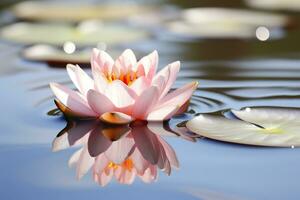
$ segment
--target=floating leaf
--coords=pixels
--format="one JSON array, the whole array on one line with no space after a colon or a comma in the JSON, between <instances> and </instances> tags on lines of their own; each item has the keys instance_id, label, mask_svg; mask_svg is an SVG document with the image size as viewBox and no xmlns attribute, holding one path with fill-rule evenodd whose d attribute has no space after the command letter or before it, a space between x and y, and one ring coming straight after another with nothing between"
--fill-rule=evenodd
<instances>
[{"instance_id":1,"label":"floating leaf","mask_svg":"<svg viewBox=\"0 0 300 200\"><path fill-rule=\"evenodd\" d=\"M70 41L77 45L83 46L84 45L94 45L99 43L110 44L116 44L124 42L130 42L144 38L148 35L146 32L142 30L123 26L120 25L104 24L98 21L92 20L94 21L86 21L81 23L77 26L73 26L69 24L65 24L59 23L60 24L48 23L36 23L22 22L13 24L2 28L1 33L1 37L8 40L24 44L35 44L39 43L56 45L61 46L66 42Z\"/></svg>"},{"instance_id":2,"label":"floating leaf","mask_svg":"<svg viewBox=\"0 0 300 200\"><path fill-rule=\"evenodd\" d=\"M213 139L228 142L253 145L287 147L296 146L300 146L300 111L298 110L285 109L267 108L256 108L250 109L248 108L241 111L232 111L240 120L228 119L223 117L206 114L201 115L194 118L187 123L187 128L192 131L200 135Z\"/></svg>"},{"instance_id":3,"label":"floating leaf","mask_svg":"<svg viewBox=\"0 0 300 200\"><path fill-rule=\"evenodd\" d=\"M299 11L300 9L300 1L298 0L246 0L246 3L250 6L257 8L266 9L282 10Z\"/></svg>"},{"instance_id":4,"label":"floating leaf","mask_svg":"<svg viewBox=\"0 0 300 200\"><path fill-rule=\"evenodd\" d=\"M41 1L43 2L31 1L27 1L15 5L12 9L13 13L19 18L22 19L40 21L69 21L76 22L84 20L93 19L114 20L119 19L123 19L132 15L141 13L145 13L155 8L148 6L144 6L133 4L97 4L99 5L84 3L60 3L48 1L49 2Z\"/></svg>"},{"instance_id":5,"label":"floating leaf","mask_svg":"<svg viewBox=\"0 0 300 200\"><path fill-rule=\"evenodd\" d=\"M181 34L185 36L199 37L218 38L251 38L255 37L255 32L258 26L265 26L271 29L280 28L284 26L288 23L288 19L286 16L277 14L268 14L256 11L251 11L238 9L216 8L190 8L182 11L181 15L181 19L167 23L167 28L173 33Z\"/></svg>"},{"instance_id":6,"label":"floating leaf","mask_svg":"<svg viewBox=\"0 0 300 200\"><path fill-rule=\"evenodd\" d=\"M41 61L46 62L50 64L54 63L60 66L66 66L66 64L70 63L75 64L75 63L80 65L89 64L90 60L90 55L91 49L87 49L79 51L77 51L71 54L69 54L63 51L63 49L60 49L50 45L34 45L25 49L22 53L23 57L31 61Z\"/></svg>"}]
</instances>

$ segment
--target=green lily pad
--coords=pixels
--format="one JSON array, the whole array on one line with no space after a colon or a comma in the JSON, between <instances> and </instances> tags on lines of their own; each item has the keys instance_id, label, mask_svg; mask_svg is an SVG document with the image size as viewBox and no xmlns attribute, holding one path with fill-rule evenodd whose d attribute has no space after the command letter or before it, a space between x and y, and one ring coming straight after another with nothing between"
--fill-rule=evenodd
<instances>
[{"instance_id":1,"label":"green lily pad","mask_svg":"<svg viewBox=\"0 0 300 200\"><path fill-rule=\"evenodd\" d=\"M22 52L22 56L26 59L30 61L44 62L48 63L49 66L56 67L65 67L68 63L74 64L78 64L82 67L90 67L90 57L92 50L92 49L88 48L90 49L77 50L72 53L66 53L63 49L63 48L60 49L56 47L49 45L34 45L24 49Z\"/></svg>"},{"instance_id":2,"label":"green lily pad","mask_svg":"<svg viewBox=\"0 0 300 200\"><path fill-rule=\"evenodd\" d=\"M92 50L92 48L77 49L75 48L73 52L68 52L64 44L64 47L60 48L54 46L48 45L43 44L45 45L40 44L42 45L34 45L26 48L22 51L22 55L25 59L30 61L45 62L54 67L64 67L69 63L73 64L77 64L81 67L86 67L90 68L90 61ZM110 50L111 54L116 56L122 53L116 50ZM65 43L66 44L69 42Z\"/></svg>"},{"instance_id":3,"label":"green lily pad","mask_svg":"<svg viewBox=\"0 0 300 200\"><path fill-rule=\"evenodd\" d=\"M278 108L254 108L252 109L248 108L240 111L232 111L234 115L242 120L234 119L228 119L223 117L206 114L198 116L187 122L186 126L191 131L205 137L226 142L252 145L282 147L291 147L300 146L300 111L298 110Z\"/></svg>"},{"instance_id":4,"label":"green lily pad","mask_svg":"<svg viewBox=\"0 0 300 200\"><path fill-rule=\"evenodd\" d=\"M196 37L217 38L254 38L256 35L256 29L261 26L267 27L268 29L281 28L285 26L289 21L289 20L286 16L277 14L269 14L261 12L238 9L216 8L190 8L182 11L180 19L175 21L171 21L166 23L167 29L173 33Z\"/></svg>"},{"instance_id":5,"label":"green lily pad","mask_svg":"<svg viewBox=\"0 0 300 200\"><path fill-rule=\"evenodd\" d=\"M110 44L115 44L129 42L145 38L148 35L145 31L119 25L108 24L104 24L98 21L86 21L81 23L77 26L73 26L68 24L42 23L31 23L23 22L10 25L3 27L0 33L0 36L4 39L19 43L26 44L35 44L39 43L57 45L63 45L67 41L71 41L78 45L92 45L94 46L99 43Z\"/></svg>"},{"instance_id":6,"label":"green lily pad","mask_svg":"<svg viewBox=\"0 0 300 200\"><path fill-rule=\"evenodd\" d=\"M21 19L39 21L69 21L76 22L84 20L94 19L111 20L123 19L136 14L145 13L154 9L149 6L144 6L133 4L121 4L123 3L115 4L98 4L78 3L74 2L70 3L62 3L47 1L27 1L15 5L12 9L13 13L19 18Z\"/></svg>"},{"instance_id":7,"label":"green lily pad","mask_svg":"<svg viewBox=\"0 0 300 200\"><path fill-rule=\"evenodd\" d=\"M249 6L257 8L265 9L278 10L284 10L295 11L299 11L300 9L300 1L298 0L246 0L246 2Z\"/></svg>"}]
</instances>

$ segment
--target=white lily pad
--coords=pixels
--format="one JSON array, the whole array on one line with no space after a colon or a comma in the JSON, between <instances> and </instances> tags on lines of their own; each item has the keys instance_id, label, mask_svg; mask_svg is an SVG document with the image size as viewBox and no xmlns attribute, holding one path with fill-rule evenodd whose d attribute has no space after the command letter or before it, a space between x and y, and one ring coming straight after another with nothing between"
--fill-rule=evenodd
<instances>
[{"instance_id":1,"label":"white lily pad","mask_svg":"<svg viewBox=\"0 0 300 200\"><path fill-rule=\"evenodd\" d=\"M295 11L299 11L300 9L300 1L298 0L246 0L246 2L249 6L257 8L265 9L278 10L284 10Z\"/></svg>"},{"instance_id":2,"label":"white lily pad","mask_svg":"<svg viewBox=\"0 0 300 200\"><path fill-rule=\"evenodd\" d=\"M267 27L269 30L281 28L287 24L289 20L286 16L277 14L269 14L261 12L237 9L217 8L190 8L182 11L181 15L181 19L167 23L167 27L171 32L181 34L188 36L196 37L217 38L252 38L256 37L256 29L261 26ZM275 36L272 33L271 36Z\"/></svg>"},{"instance_id":3,"label":"white lily pad","mask_svg":"<svg viewBox=\"0 0 300 200\"><path fill-rule=\"evenodd\" d=\"M291 133L295 133L295 135L298 131L300 136L300 110L296 109L274 108L247 108L245 109L240 111L232 110L235 116L236 116L240 119L266 128L267 129L271 129L278 130L282 129L282 131Z\"/></svg>"},{"instance_id":4,"label":"white lily pad","mask_svg":"<svg viewBox=\"0 0 300 200\"><path fill-rule=\"evenodd\" d=\"M38 45L34 45L26 48L22 51L22 56L27 60L32 61L45 62L49 64L50 66L59 67L64 67L69 63L73 64L77 64L81 67L90 67L90 59L92 51L92 48L76 49L71 53L67 53L65 49L62 46L61 48L50 45L42 44ZM120 52L116 50L110 50L111 54L116 56L120 54Z\"/></svg>"},{"instance_id":5,"label":"white lily pad","mask_svg":"<svg viewBox=\"0 0 300 200\"><path fill-rule=\"evenodd\" d=\"M90 61L91 49L87 49L79 51L78 50L71 54L66 53L63 49L59 49L53 46L49 45L35 45L29 47L23 50L22 56L28 60L35 61L56 62L62 62L66 64L69 63L78 63L76 64L84 63L88 64Z\"/></svg>"},{"instance_id":6,"label":"white lily pad","mask_svg":"<svg viewBox=\"0 0 300 200\"><path fill-rule=\"evenodd\" d=\"M186 125L189 130L205 137L222 141L242 144L266 146L283 147L289 147L300 146L300 111L296 110L279 108L249 108L239 111L232 111L240 120L229 119L219 116L204 114L196 117L189 121Z\"/></svg>"},{"instance_id":7,"label":"white lily pad","mask_svg":"<svg viewBox=\"0 0 300 200\"><path fill-rule=\"evenodd\" d=\"M22 22L6 26L2 28L1 33L1 37L7 40L24 44L35 44L39 43L57 45L63 45L67 41L73 42L77 45L94 45L99 43L110 44L115 44L127 42L131 42L137 40L145 38L148 35L145 31L119 25L108 24L104 24L98 21L92 20L94 21L86 21L81 23L77 26L73 26L69 24L65 24L45 23L36 23Z\"/></svg>"},{"instance_id":8,"label":"white lily pad","mask_svg":"<svg viewBox=\"0 0 300 200\"><path fill-rule=\"evenodd\" d=\"M123 19L136 14L142 13L146 13L151 10L153 10L153 7L139 5L130 3L124 4L121 3L117 4L100 4L76 3L75 2L69 3L45 1L27 1L15 5L12 9L13 12L18 18L27 20L42 21L69 21L76 22L84 20L93 19L112 20Z\"/></svg>"},{"instance_id":9,"label":"white lily pad","mask_svg":"<svg viewBox=\"0 0 300 200\"><path fill-rule=\"evenodd\" d=\"M141 27L150 28L154 28L154 30L160 30L160 27L167 21L169 21L177 18L178 16L179 9L171 6L166 6L155 9L154 11L146 13L141 13L133 16L128 19L128 22L136 26Z\"/></svg>"}]
</instances>

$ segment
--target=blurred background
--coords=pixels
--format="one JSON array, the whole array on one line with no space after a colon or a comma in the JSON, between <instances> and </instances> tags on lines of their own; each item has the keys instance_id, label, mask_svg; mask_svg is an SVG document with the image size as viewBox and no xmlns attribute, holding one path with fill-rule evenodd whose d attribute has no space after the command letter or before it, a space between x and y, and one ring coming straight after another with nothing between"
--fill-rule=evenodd
<instances>
[{"instance_id":1,"label":"blurred background","mask_svg":"<svg viewBox=\"0 0 300 200\"><path fill-rule=\"evenodd\" d=\"M212 60L263 57L294 57L298 50L297 44L299 29L299 15L300 3L296 0L264 0L260 1L256 0L210 1L177 1L173 0L165 1L67 1L1 1L1 38L10 44L32 47L23 51L23 55L27 60L52 61L57 64L69 61L87 63L88 60L84 50L95 46L112 51L129 47L142 53L157 49L163 54L168 54L169 58L184 60ZM70 54L79 54L82 58L62 54L63 52Z\"/></svg>"}]
</instances>

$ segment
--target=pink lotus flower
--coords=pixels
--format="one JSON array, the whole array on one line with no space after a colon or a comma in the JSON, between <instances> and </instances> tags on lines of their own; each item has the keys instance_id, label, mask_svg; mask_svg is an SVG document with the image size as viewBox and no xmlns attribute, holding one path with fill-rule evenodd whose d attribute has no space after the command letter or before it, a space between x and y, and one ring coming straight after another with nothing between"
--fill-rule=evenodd
<instances>
[{"instance_id":1,"label":"pink lotus flower","mask_svg":"<svg viewBox=\"0 0 300 200\"><path fill-rule=\"evenodd\" d=\"M184 112L187 104L197 86L197 82L190 83L176 90L169 93L171 87L175 80L180 67L180 61L174 62L168 65L156 74L158 62L158 53L155 51L137 62L135 55L130 49L125 50L119 58L115 61L105 52L94 48L91 59L91 63L93 79L89 76L77 65L67 64L67 71L78 91L73 91L62 85L55 83L50 83L50 87L59 101L61 110L67 111L73 115L81 117L90 117L101 118L105 121L115 120L111 118L117 118L125 122L131 121L136 119L140 120L157 121L168 120L174 115Z\"/></svg>"},{"instance_id":2,"label":"pink lotus flower","mask_svg":"<svg viewBox=\"0 0 300 200\"><path fill-rule=\"evenodd\" d=\"M73 154L69 161L69 166L76 166L77 176L80 180L91 168L94 181L103 186L109 183L113 177L120 183L125 184L132 184L136 177L147 183L154 182L157 178L159 168L170 176L171 168L179 168L179 163L176 154L172 147L157 133L151 130L160 130L158 124L153 125L151 124L139 123L134 122L133 124L120 126L106 126L102 123L98 123L94 121L81 121L74 127L66 126L71 129L63 129L64 132L60 133L57 138L53 141L53 151L58 151L73 146L78 145L83 146ZM169 131L166 135L173 135ZM160 126L164 126L161 122Z\"/></svg>"}]
</instances>

